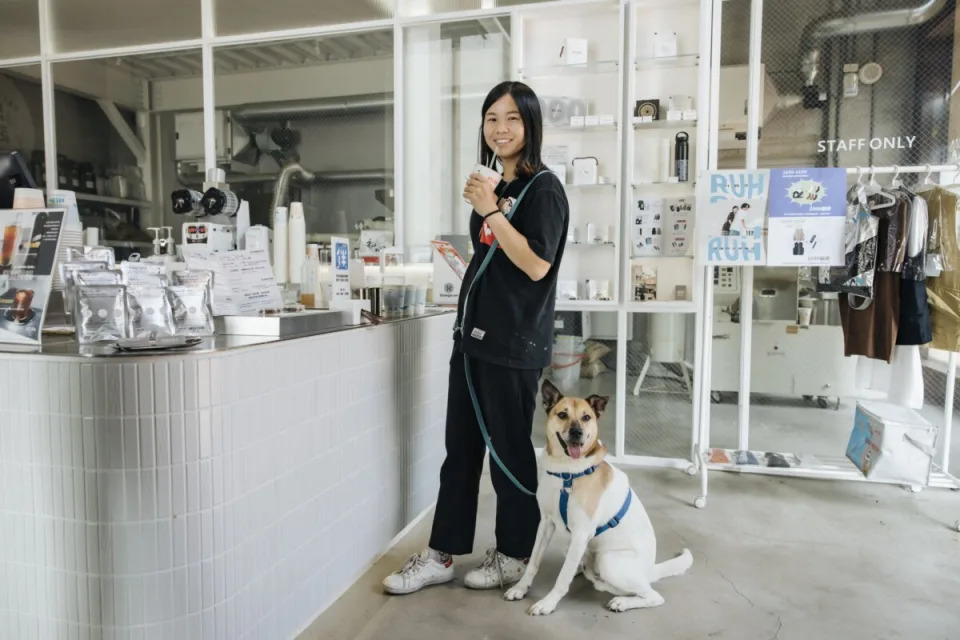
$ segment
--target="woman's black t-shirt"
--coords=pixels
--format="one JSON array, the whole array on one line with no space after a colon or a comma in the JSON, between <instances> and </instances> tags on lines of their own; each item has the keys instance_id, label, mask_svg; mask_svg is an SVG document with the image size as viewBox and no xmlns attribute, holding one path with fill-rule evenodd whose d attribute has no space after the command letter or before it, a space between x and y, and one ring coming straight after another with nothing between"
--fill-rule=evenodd
<instances>
[{"instance_id":1,"label":"woman's black t-shirt","mask_svg":"<svg viewBox=\"0 0 960 640\"><path fill-rule=\"evenodd\" d=\"M508 258L499 244L495 255L471 291L466 316L461 322L465 296L491 246L494 237L490 228L476 212L471 213L470 232L474 253L462 283L458 309L458 324L463 328L458 340L464 353L494 364L521 369L539 369L549 365L552 347L556 289L560 263L563 255L569 222L569 207L564 187L553 173L548 172L535 179L519 204L511 220L513 227L526 238L533 252L552 266L541 281L533 281ZM502 199L517 198L531 178L518 178L508 185L501 195Z\"/></svg>"}]
</instances>

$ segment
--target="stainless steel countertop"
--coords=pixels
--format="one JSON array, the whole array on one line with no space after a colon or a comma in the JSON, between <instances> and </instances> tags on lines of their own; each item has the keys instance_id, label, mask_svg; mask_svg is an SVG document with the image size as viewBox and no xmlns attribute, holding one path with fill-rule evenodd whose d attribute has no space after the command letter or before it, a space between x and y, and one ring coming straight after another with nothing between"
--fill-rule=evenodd
<instances>
[{"instance_id":1,"label":"stainless steel countertop","mask_svg":"<svg viewBox=\"0 0 960 640\"><path fill-rule=\"evenodd\" d=\"M270 337L220 334L207 339L193 347L168 351L148 352L120 352L106 344L79 345L72 336L52 335L44 335L40 347L0 343L0 354L34 355L60 357L101 358L121 359L126 358L160 358L193 354L208 354L264 345L359 329L374 327L374 325L365 324L356 326L348 325L305 334L281 337ZM386 321L377 326L385 326L405 322L410 322L454 313L453 309L438 307L432 307L422 316Z\"/></svg>"}]
</instances>

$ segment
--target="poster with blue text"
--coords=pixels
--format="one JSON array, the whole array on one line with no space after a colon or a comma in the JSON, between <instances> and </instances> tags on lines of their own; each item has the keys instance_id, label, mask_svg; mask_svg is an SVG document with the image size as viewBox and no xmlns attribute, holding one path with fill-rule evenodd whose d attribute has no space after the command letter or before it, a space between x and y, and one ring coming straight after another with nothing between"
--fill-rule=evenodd
<instances>
[{"instance_id":1,"label":"poster with blue text","mask_svg":"<svg viewBox=\"0 0 960 640\"><path fill-rule=\"evenodd\" d=\"M768 214L767 264L771 266L841 266L845 263L844 232L846 205L846 171L840 168L771 169Z\"/></svg>"},{"instance_id":2,"label":"poster with blue text","mask_svg":"<svg viewBox=\"0 0 960 640\"><path fill-rule=\"evenodd\" d=\"M697 221L698 253L706 264L721 265L761 266L765 264L764 239L764 227L769 189L769 170L733 170L711 172L699 184Z\"/></svg>"}]
</instances>

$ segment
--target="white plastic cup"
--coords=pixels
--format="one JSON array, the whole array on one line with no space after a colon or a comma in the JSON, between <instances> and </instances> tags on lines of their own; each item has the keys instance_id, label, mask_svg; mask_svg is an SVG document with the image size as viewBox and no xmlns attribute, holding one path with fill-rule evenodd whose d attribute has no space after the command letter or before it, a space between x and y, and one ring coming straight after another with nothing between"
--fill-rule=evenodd
<instances>
[{"instance_id":1,"label":"white plastic cup","mask_svg":"<svg viewBox=\"0 0 960 640\"><path fill-rule=\"evenodd\" d=\"M428 289L428 285L416 285L415 288L414 316L421 316L425 314L426 310L426 306Z\"/></svg>"},{"instance_id":2,"label":"white plastic cup","mask_svg":"<svg viewBox=\"0 0 960 640\"><path fill-rule=\"evenodd\" d=\"M476 173L487 179L491 186L494 190L499 184L501 179L500 173L493 169L478 163L473 169L472 173ZM464 201L470 203L465 197Z\"/></svg>"},{"instance_id":3,"label":"white plastic cup","mask_svg":"<svg viewBox=\"0 0 960 640\"><path fill-rule=\"evenodd\" d=\"M86 227L83 232L83 239L84 245L90 247L99 246L100 240L99 227Z\"/></svg>"},{"instance_id":4,"label":"white plastic cup","mask_svg":"<svg viewBox=\"0 0 960 640\"><path fill-rule=\"evenodd\" d=\"M802 307L798 309L799 313L799 322L800 326L806 327L810 326L811 322L812 315L813 309L808 307Z\"/></svg>"}]
</instances>

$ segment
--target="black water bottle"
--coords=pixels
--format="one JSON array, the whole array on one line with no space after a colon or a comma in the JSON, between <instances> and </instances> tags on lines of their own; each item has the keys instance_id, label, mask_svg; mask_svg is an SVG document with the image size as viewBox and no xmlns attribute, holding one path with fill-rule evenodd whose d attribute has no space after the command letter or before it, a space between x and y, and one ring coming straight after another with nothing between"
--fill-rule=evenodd
<instances>
[{"instance_id":1,"label":"black water bottle","mask_svg":"<svg viewBox=\"0 0 960 640\"><path fill-rule=\"evenodd\" d=\"M675 170L678 181L686 183L689 179L689 134L685 132L679 132L675 138Z\"/></svg>"}]
</instances>

